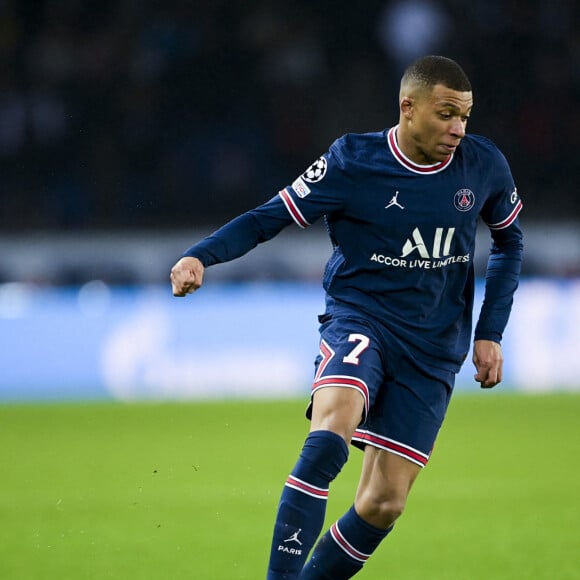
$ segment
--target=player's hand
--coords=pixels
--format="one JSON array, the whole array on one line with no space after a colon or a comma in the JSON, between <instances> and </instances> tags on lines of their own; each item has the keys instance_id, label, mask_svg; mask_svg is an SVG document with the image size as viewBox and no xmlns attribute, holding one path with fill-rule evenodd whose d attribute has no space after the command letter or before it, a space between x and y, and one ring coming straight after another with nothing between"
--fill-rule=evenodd
<instances>
[{"instance_id":1,"label":"player's hand","mask_svg":"<svg viewBox=\"0 0 580 580\"><path fill-rule=\"evenodd\" d=\"M203 281L204 267L199 259L192 257L183 257L175 264L171 270L170 278L172 286L173 295L177 297L183 297L194 292L201 287Z\"/></svg>"},{"instance_id":2,"label":"player's hand","mask_svg":"<svg viewBox=\"0 0 580 580\"><path fill-rule=\"evenodd\" d=\"M476 368L475 380L480 383L481 388L492 388L501 382L503 377L503 357L501 347L498 343L488 340L478 340L474 342L473 353L473 362Z\"/></svg>"}]
</instances>

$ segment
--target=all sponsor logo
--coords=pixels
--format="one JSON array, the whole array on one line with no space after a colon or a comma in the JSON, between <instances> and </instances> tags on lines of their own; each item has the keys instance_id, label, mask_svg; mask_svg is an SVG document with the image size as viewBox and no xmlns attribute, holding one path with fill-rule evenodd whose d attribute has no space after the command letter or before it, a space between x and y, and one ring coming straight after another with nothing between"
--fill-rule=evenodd
<instances>
[{"instance_id":1,"label":"all sponsor logo","mask_svg":"<svg viewBox=\"0 0 580 580\"><path fill-rule=\"evenodd\" d=\"M417 226L412 232L410 237L403 244L400 256L390 256L378 253L373 253L370 260L386 266L401 268L435 269L445 267L455 263L464 263L470 261L470 254L452 255L452 244L455 232L455 228L436 227L432 241L424 237Z\"/></svg>"},{"instance_id":2,"label":"all sponsor logo","mask_svg":"<svg viewBox=\"0 0 580 580\"><path fill-rule=\"evenodd\" d=\"M417 251L421 258L427 259L432 258L439 258L450 255L452 242L455 231L454 226L446 229L438 227L435 231L431 253L424 240L418 227L413 230L411 238L408 238L404 244L402 250L401 258L406 257L413 252Z\"/></svg>"}]
</instances>

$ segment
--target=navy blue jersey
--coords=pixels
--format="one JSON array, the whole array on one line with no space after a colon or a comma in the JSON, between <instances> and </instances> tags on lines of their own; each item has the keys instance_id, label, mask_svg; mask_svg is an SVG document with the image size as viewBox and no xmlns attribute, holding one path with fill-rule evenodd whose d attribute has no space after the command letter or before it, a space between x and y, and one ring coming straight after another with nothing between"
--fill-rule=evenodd
<instances>
[{"instance_id":1,"label":"navy blue jersey","mask_svg":"<svg viewBox=\"0 0 580 580\"><path fill-rule=\"evenodd\" d=\"M474 279L473 258L477 226L480 217L490 227L493 239L485 301L475 337L499 341L506 324L519 273L522 246L517 217L522 205L505 158L492 142L482 137L467 134L453 155L443 162L429 166L417 165L403 155L396 142L397 126L382 132L346 135L334 142L329 151L268 203L240 217L189 250L184 254L199 257L205 266L237 257L258 243L270 238L292 221L304 228L324 217L334 249L324 274L323 284L327 294L329 311L339 308L370 316L384 324L393 334L419 354L457 370L469 350Z\"/></svg>"}]
</instances>

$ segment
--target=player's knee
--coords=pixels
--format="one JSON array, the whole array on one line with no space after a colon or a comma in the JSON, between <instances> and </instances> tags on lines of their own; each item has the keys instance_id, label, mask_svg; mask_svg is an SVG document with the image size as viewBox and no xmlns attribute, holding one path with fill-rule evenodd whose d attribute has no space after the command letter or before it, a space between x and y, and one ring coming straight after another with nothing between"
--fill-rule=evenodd
<instances>
[{"instance_id":1,"label":"player's knee","mask_svg":"<svg viewBox=\"0 0 580 580\"><path fill-rule=\"evenodd\" d=\"M404 498L400 497L392 497L388 498L380 498L375 503L373 507L376 519L383 523L382 527L388 527L398 519L402 514L405 508L406 502Z\"/></svg>"},{"instance_id":2,"label":"player's knee","mask_svg":"<svg viewBox=\"0 0 580 580\"><path fill-rule=\"evenodd\" d=\"M376 495L364 494L357 499L356 507L357 511L361 517L376 527L385 529L392 525L402 514L405 508L406 502L406 497L400 495L394 494L387 495L383 494Z\"/></svg>"}]
</instances>

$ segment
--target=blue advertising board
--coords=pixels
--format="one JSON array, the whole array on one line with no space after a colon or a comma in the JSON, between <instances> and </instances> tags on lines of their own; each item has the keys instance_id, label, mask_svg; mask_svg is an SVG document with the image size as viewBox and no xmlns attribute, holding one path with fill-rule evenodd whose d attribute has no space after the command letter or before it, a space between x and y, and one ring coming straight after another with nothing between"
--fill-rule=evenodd
<instances>
[{"instance_id":1,"label":"blue advertising board","mask_svg":"<svg viewBox=\"0 0 580 580\"><path fill-rule=\"evenodd\" d=\"M318 350L317 315L323 310L323 296L319 284L208 284L193 296L183 299L174 298L167 286L147 286L131 288L110 288L98 280L77 288L40 288L18 284L0 285L0 341L2 368L0 375L0 401L96 400L101 399L138 400L191 400L238 397L269 398L303 396L307 398L313 373L313 362ZM524 280L517 293L515 306L503 343L505 363L504 388L536 392L580 389L580 281L564 281ZM457 379L458 390L479 389L473 378L473 368L469 358ZM477 285L477 302L481 300L482 284Z\"/></svg>"}]
</instances>

